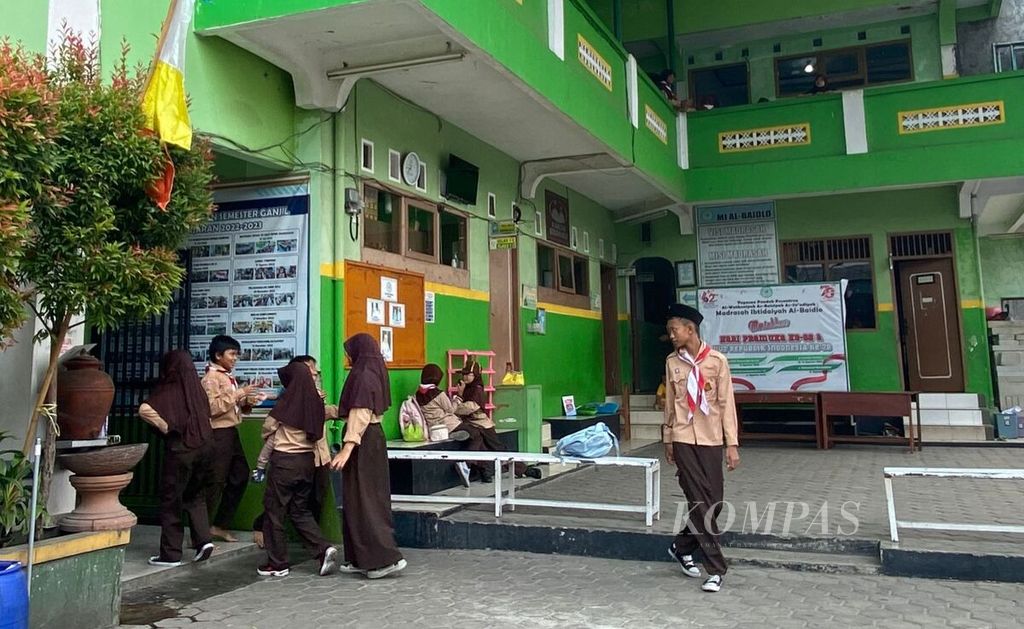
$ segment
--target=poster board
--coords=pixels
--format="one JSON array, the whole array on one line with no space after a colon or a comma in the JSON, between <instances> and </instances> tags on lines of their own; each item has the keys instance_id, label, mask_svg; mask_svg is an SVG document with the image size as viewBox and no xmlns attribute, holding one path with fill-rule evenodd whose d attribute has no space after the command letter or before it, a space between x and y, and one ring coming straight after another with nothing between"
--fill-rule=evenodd
<instances>
[{"instance_id":1,"label":"poster board","mask_svg":"<svg viewBox=\"0 0 1024 629\"><path fill-rule=\"evenodd\" d=\"M779 281L778 245L776 232L775 207L773 202L742 205L700 206L696 209L697 223L699 274L700 285L717 287L774 284Z\"/></svg>"},{"instance_id":2,"label":"poster board","mask_svg":"<svg viewBox=\"0 0 1024 629\"><path fill-rule=\"evenodd\" d=\"M239 383L253 383L265 393L275 393L280 386L277 370L295 356L307 353L308 246L309 200L308 183L302 183L246 187L226 187L214 191L214 200L219 205L210 222L196 230L186 241L192 256L190 277L191 293L189 348L198 371L203 374L210 340L216 335L225 334L235 337L243 347L234 373Z\"/></svg>"},{"instance_id":3,"label":"poster board","mask_svg":"<svg viewBox=\"0 0 1024 629\"><path fill-rule=\"evenodd\" d=\"M844 286L839 282L723 288L702 288L699 292L699 311L705 316L701 326L702 338L728 357L736 390L781 391L849 391L849 383L845 333Z\"/></svg>"},{"instance_id":4,"label":"poster board","mask_svg":"<svg viewBox=\"0 0 1024 629\"><path fill-rule=\"evenodd\" d=\"M344 278L345 330L345 339L359 333L367 333L379 341L388 368L422 368L425 364L425 283L422 275L394 269L346 261Z\"/></svg>"}]
</instances>

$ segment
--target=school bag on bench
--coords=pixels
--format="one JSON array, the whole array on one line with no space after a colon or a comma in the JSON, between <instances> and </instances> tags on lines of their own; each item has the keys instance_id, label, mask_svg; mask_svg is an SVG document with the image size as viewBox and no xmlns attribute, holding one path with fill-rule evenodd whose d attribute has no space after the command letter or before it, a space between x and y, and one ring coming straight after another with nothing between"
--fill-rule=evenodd
<instances>
[{"instance_id":1,"label":"school bag on bench","mask_svg":"<svg viewBox=\"0 0 1024 629\"><path fill-rule=\"evenodd\" d=\"M562 456L591 459L607 456L614 447L616 457L619 456L619 445L616 436L602 421L598 423L568 435L559 439L555 446L554 453L558 456Z\"/></svg>"},{"instance_id":2,"label":"school bag on bench","mask_svg":"<svg viewBox=\"0 0 1024 629\"><path fill-rule=\"evenodd\" d=\"M399 421L402 439L407 442L422 442L428 440L428 436L425 419L418 405L413 397L409 396L401 405L399 413Z\"/></svg>"}]
</instances>

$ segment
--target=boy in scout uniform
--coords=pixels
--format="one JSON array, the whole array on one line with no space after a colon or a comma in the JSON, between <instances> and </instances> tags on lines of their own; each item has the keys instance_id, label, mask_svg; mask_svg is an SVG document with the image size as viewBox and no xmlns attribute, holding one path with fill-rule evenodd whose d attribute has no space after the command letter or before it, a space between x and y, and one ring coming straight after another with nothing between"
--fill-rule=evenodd
<instances>
[{"instance_id":1,"label":"boy in scout uniform","mask_svg":"<svg viewBox=\"0 0 1024 629\"><path fill-rule=\"evenodd\" d=\"M709 575L701 587L704 592L720 592L727 565L720 546L717 519L722 507L724 488L722 461L724 444L726 464L730 472L739 465L737 418L729 365L726 357L701 340L698 328L704 317L695 309L681 303L669 307L667 332L675 350L666 360L666 396L663 438L668 462L677 466L679 483L687 499L689 512L686 524L676 537L669 551L687 576L699 578L701 573L692 556L698 546L704 555L704 565Z\"/></svg>"}]
</instances>

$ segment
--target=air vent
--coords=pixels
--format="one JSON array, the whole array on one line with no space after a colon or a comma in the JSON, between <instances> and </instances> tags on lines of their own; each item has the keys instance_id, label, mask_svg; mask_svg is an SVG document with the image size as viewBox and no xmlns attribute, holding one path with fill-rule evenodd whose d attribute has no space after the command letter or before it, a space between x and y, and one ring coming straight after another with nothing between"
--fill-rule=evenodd
<instances>
[{"instance_id":1,"label":"air vent","mask_svg":"<svg viewBox=\"0 0 1024 629\"><path fill-rule=\"evenodd\" d=\"M930 233L899 234L890 236L890 253L893 258L904 258L949 255L953 253L953 240L951 232L934 232Z\"/></svg>"}]
</instances>

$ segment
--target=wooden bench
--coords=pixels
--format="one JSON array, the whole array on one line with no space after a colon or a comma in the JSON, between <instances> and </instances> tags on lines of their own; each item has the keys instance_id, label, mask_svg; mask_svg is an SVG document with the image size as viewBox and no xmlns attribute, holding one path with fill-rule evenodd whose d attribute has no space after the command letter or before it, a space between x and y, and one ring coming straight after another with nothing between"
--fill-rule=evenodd
<instances>
[{"instance_id":1,"label":"wooden bench","mask_svg":"<svg viewBox=\"0 0 1024 629\"><path fill-rule=\"evenodd\" d=\"M428 495L449 489L461 485L461 479L451 462L428 460L393 460L388 461L392 493L403 494ZM443 441L433 442L408 442L401 440L388 440L387 445L388 450L405 451L423 451L427 450L458 451L462 449L461 444L454 440L448 439ZM498 437L507 450L514 452L518 450L518 431L514 429L497 429Z\"/></svg>"},{"instance_id":2,"label":"wooden bench","mask_svg":"<svg viewBox=\"0 0 1024 629\"><path fill-rule=\"evenodd\" d=\"M920 409L914 409L912 403L917 394L913 392L820 392L820 412L823 425L824 447L829 450L836 443L871 444L907 444L911 452L921 448L920 427ZM901 437L869 436L861 435L833 435L832 416L870 416L908 418L905 424L905 435ZM915 436L914 417L915 413L917 417L917 432Z\"/></svg>"},{"instance_id":3,"label":"wooden bench","mask_svg":"<svg viewBox=\"0 0 1024 629\"><path fill-rule=\"evenodd\" d=\"M819 449L824 447L824 434L819 394L815 392L785 391L735 391L734 396L737 409L739 438L741 442L746 439L765 440L800 441L814 441ZM778 406L791 405L810 406L813 413L813 422L814 434L757 432L748 431L744 425L743 408L756 405L765 406Z\"/></svg>"}]
</instances>

